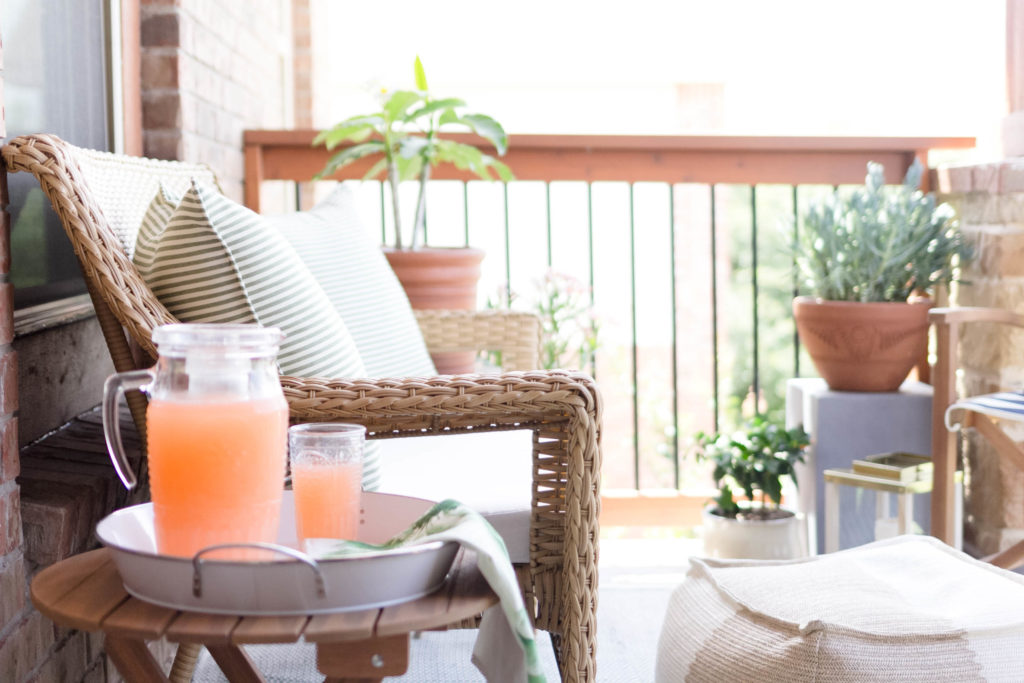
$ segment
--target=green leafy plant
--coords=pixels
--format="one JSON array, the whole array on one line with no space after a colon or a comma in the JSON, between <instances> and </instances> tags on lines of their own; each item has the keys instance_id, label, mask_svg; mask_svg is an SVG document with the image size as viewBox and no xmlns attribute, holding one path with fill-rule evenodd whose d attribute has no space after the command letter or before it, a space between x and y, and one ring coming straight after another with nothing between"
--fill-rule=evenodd
<instances>
[{"instance_id":1,"label":"green leafy plant","mask_svg":"<svg viewBox=\"0 0 1024 683\"><path fill-rule=\"evenodd\" d=\"M542 331L541 358L542 367L546 369L571 366L582 369L590 364L599 345L598 337L599 327L588 299L586 286L579 280L567 274L550 269L544 275L534 309L540 318Z\"/></svg>"},{"instance_id":2,"label":"green leafy plant","mask_svg":"<svg viewBox=\"0 0 1024 683\"><path fill-rule=\"evenodd\" d=\"M695 436L697 461L710 461L714 467L712 475L718 489L714 513L726 517L770 515L781 503L783 478L789 476L796 485L795 465L802 462L809 440L805 431L799 427L790 430L759 417L755 417L731 434L698 432ZM734 486L741 490L751 504L760 496L760 509L742 507L735 499Z\"/></svg>"},{"instance_id":3,"label":"green leafy plant","mask_svg":"<svg viewBox=\"0 0 1024 683\"><path fill-rule=\"evenodd\" d=\"M520 297L503 286L494 298L488 297L485 305L487 309L508 308L527 309L537 314L541 325L541 366L545 369L572 367L584 370L591 364L600 345L599 336L600 326L589 300L588 287L574 276L549 268L540 281L536 282L537 290L529 303L522 307ZM488 360L492 365L501 366L501 351L486 352Z\"/></svg>"},{"instance_id":4,"label":"green leafy plant","mask_svg":"<svg viewBox=\"0 0 1024 683\"><path fill-rule=\"evenodd\" d=\"M380 156L363 179L383 176L390 185L395 232L395 249L404 249L402 224L398 198L398 187L403 180L418 179L419 187L409 248L414 249L420 246L426 212L426 187L432 168L442 163L451 163L461 170L468 170L487 180L511 180L514 176L505 164L474 146L439 137L442 130L460 129L473 132L492 144L500 157L507 151L508 139L502 126L488 115L462 112L466 102L457 98L435 98L430 94L421 59L417 57L414 64L415 90L399 90L383 94L381 110L370 114L350 117L317 135L313 143L333 150L344 143L349 143L332 156L317 178L327 177L339 169L365 157Z\"/></svg>"},{"instance_id":5,"label":"green leafy plant","mask_svg":"<svg viewBox=\"0 0 1024 683\"><path fill-rule=\"evenodd\" d=\"M882 164L868 162L865 185L848 192L836 190L823 201L812 204L806 212L798 237L796 263L805 291L825 300L868 302L903 302L914 292L929 291L936 285L954 282L959 267L971 257L971 251L959 232L953 209L947 204L937 204L933 194L924 194L918 189L923 169L918 160L908 170L901 186L885 187Z\"/></svg>"}]
</instances>

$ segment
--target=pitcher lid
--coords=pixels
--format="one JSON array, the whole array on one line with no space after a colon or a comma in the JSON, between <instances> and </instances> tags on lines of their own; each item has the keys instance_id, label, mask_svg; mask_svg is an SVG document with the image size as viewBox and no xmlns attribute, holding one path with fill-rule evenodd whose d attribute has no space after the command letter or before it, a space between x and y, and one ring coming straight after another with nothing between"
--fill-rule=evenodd
<instances>
[{"instance_id":1,"label":"pitcher lid","mask_svg":"<svg viewBox=\"0 0 1024 683\"><path fill-rule=\"evenodd\" d=\"M276 354L278 347L284 336L280 329L275 327L264 327L254 324L175 323L159 326L154 330L152 338L161 354L176 354L198 349L232 351L256 355Z\"/></svg>"}]
</instances>

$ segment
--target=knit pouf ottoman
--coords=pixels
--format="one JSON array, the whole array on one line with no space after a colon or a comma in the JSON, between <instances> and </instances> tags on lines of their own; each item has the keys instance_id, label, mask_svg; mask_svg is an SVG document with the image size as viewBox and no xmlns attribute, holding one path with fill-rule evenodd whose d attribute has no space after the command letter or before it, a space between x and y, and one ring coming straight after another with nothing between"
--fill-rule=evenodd
<instances>
[{"instance_id":1,"label":"knit pouf ottoman","mask_svg":"<svg viewBox=\"0 0 1024 683\"><path fill-rule=\"evenodd\" d=\"M827 555L795 561L693 560L686 578L670 599L658 646L655 681L666 683L681 681L779 681L852 682L875 681L1024 681L1024 578L973 559L929 537L902 536Z\"/></svg>"}]
</instances>

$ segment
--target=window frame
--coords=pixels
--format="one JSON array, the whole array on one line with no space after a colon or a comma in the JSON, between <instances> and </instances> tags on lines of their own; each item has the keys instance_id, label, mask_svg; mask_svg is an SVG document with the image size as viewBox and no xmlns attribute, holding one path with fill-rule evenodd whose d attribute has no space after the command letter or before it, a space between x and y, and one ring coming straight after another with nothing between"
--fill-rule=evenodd
<instances>
[{"instance_id":1,"label":"window frame","mask_svg":"<svg viewBox=\"0 0 1024 683\"><path fill-rule=\"evenodd\" d=\"M114 153L140 155L142 148L140 0L106 0L103 4L104 20L108 37L105 48L108 67L106 75L108 87L108 133ZM90 318L95 315L89 294L85 292L57 298L48 302L14 308L14 334L15 338Z\"/></svg>"}]
</instances>

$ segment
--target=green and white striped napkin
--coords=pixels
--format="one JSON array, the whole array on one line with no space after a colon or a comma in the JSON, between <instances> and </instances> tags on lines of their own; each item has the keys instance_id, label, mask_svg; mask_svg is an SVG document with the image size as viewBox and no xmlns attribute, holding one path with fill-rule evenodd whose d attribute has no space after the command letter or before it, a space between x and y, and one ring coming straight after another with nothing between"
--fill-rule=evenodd
<instances>
[{"instance_id":1,"label":"green and white striped napkin","mask_svg":"<svg viewBox=\"0 0 1024 683\"><path fill-rule=\"evenodd\" d=\"M438 503L406 529L382 545L373 545L359 542L329 539L308 539L306 551L317 559L323 559L350 556L369 551L377 552L435 541L454 541L477 553L478 566L491 588L498 596L500 604L485 611L473 656L474 663L489 681L508 683L523 681L530 683L547 683L540 665L534 634L504 542L490 524L479 514L456 501L449 499ZM500 619L499 609L506 619Z\"/></svg>"}]
</instances>

